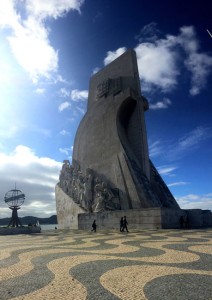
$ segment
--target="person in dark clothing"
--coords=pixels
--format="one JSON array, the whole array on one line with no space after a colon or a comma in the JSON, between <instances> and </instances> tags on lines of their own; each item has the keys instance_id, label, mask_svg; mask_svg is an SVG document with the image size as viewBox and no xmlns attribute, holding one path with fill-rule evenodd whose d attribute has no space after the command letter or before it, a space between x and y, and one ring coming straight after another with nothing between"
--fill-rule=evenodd
<instances>
[{"instance_id":1,"label":"person in dark clothing","mask_svg":"<svg viewBox=\"0 0 212 300\"><path fill-rule=\"evenodd\" d=\"M96 221L97 220L94 220L92 226L92 230L90 230L96 232L96 226L97 228Z\"/></svg>"},{"instance_id":2,"label":"person in dark clothing","mask_svg":"<svg viewBox=\"0 0 212 300\"><path fill-rule=\"evenodd\" d=\"M125 228L127 232L129 232L128 229L127 224L128 226L128 223L126 217L127 216L124 216L123 223L122 233L123 231L124 233Z\"/></svg>"},{"instance_id":3,"label":"person in dark clothing","mask_svg":"<svg viewBox=\"0 0 212 300\"><path fill-rule=\"evenodd\" d=\"M184 220L183 216L181 216L179 222L180 220L180 228L182 229L184 226Z\"/></svg>"},{"instance_id":4,"label":"person in dark clothing","mask_svg":"<svg viewBox=\"0 0 212 300\"><path fill-rule=\"evenodd\" d=\"M124 231L123 230L123 217L121 217L120 222L120 232Z\"/></svg>"},{"instance_id":5,"label":"person in dark clothing","mask_svg":"<svg viewBox=\"0 0 212 300\"><path fill-rule=\"evenodd\" d=\"M186 214L185 219L185 228L188 229L189 229L189 218L188 214Z\"/></svg>"}]
</instances>

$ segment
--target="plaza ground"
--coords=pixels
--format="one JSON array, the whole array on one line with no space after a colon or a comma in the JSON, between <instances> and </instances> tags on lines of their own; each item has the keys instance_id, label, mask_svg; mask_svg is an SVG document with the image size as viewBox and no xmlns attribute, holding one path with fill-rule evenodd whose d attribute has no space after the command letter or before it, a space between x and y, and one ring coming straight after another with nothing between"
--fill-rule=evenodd
<instances>
[{"instance_id":1,"label":"plaza ground","mask_svg":"<svg viewBox=\"0 0 212 300\"><path fill-rule=\"evenodd\" d=\"M37 299L41 300L58 299L71 299L75 300L87 299L91 300L128 299L168 300L201 299L208 300L212 299L212 229L206 230L135 230L128 233L121 233L117 231L101 231L94 233L87 231L54 230L41 232L41 234L0 236L0 300L12 299L19 300Z\"/></svg>"}]
</instances>

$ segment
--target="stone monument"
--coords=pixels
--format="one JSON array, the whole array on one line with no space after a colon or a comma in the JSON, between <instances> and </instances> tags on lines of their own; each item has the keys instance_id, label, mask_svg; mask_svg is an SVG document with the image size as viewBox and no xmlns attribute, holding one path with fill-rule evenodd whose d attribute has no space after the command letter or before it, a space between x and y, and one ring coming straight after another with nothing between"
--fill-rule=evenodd
<instances>
[{"instance_id":1,"label":"stone monument","mask_svg":"<svg viewBox=\"0 0 212 300\"><path fill-rule=\"evenodd\" d=\"M98 215L94 218L110 219L109 224L113 223L114 215L117 218L127 211L128 215L133 213L133 218L138 218L146 211L149 219L158 227L162 227L162 208L177 212L177 219L182 211L165 183L149 158L144 112L148 109L148 102L141 92L137 63L136 54L133 50L129 50L123 54L103 69L91 77L90 84L87 111L78 128L74 143L72 165L68 160L64 161L60 176L60 180L56 188L57 218L62 228L86 228L86 215L89 221L93 213ZM80 222L85 225L80 226Z\"/></svg>"}]
</instances>

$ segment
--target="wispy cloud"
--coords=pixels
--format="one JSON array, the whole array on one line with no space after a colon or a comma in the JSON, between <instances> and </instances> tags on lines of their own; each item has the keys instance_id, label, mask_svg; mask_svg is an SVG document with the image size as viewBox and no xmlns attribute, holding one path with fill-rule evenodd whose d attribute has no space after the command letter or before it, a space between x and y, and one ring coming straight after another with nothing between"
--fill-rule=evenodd
<instances>
[{"instance_id":1,"label":"wispy cloud","mask_svg":"<svg viewBox=\"0 0 212 300\"><path fill-rule=\"evenodd\" d=\"M88 96L88 91L86 90L81 90L75 89L71 91L70 96L72 100L77 102L82 101L83 101L87 100Z\"/></svg>"},{"instance_id":2,"label":"wispy cloud","mask_svg":"<svg viewBox=\"0 0 212 300\"><path fill-rule=\"evenodd\" d=\"M69 90L65 88L61 88L59 91L59 96L65 98L69 97L70 95L70 91Z\"/></svg>"},{"instance_id":3,"label":"wispy cloud","mask_svg":"<svg viewBox=\"0 0 212 300\"><path fill-rule=\"evenodd\" d=\"M198 195L194 194L190 194L180 197L175 197L177 201L182 209L205 209L212 210L212 195L211 193L209 194Z\"/></svg>"},{"instance_id":4,"label":"wispy cloud","mask_svg":"<svg viewBox=\"0 0 212 300\"><path fill-rule=\"evenodd\" d=\"M51 137L52 133L53 132L49 129L42 128L37 126L29 125L27 125L25 130L27 131L28 130L32 132L34 132L38 133L47 138Z\"/></svg>"},{"instance_id":5,"label":"wispy cloud","mask_svg":"<svg viewBox=\"0 0 212 300\"><path fill-rule=\"evenodd\" d=\"M71 10L76 10L80 12L80 8L84 1L85 0L63 0L58 2L57 0L48 0L44 1L40 0L34 0L18 1L9 0L0 2L0 27L4 29L6 28L5 34L8 34L7 39L10 45L12 52L20 66L27 72L35 84L41 76L47 79L51 79L52 77L57 78L58 64L58 51L54 49L49 40L49 30L46 24L47 19L56 19L63 16Z\"/></svg>"},{"instance_id":6,"label":"wispy cloud","mask_svg":"<svg viewBox=\"0 0 212 300\"><path fill-rule=\"evenodd\" d=\"M122 47L114 51L108 51L104 60L104 65L106 65L113 61L114 60L126 51L127 49L126 47Z\"/></svg>"},{"instance_id":7,"label":"wispy cloud","mask_svg":"<svg viewBox=\"0 0 212 300\"><path fill-rule=\"evenodd\" d=\"M14 188L14 183L16 182L18 188L22 190L26 195L26 199L24 205L22 205L19 215L33 215L41 217L49 216L56 213L55 208L54 188L59 179L59 173L62 165L61 163L47 157L40 157L30 148L23 145L18 145L11 153L7 154L3 152L0 152L0 179L1 183L0 188L0 197L3 199L6 192ZM7 205L1 201L0 205L1 213L1 218L6 217L10 217L11 213L8 209ZM34 205L39 202L41 205L45 205L45 211Z\"/></svg>"},{"instance_id":8,"label":"wispy cloud","mask_svg":"<svg viewBox=\"0 0 212 300\"><path fill-rule=\"evenodd\" d=\"M103 16L101 12L98 11L96 15L93 17L92 21L95 23L97 20L102 19Z\"/></svg>"},{"instance_id":9,"label":"wispy cloud","mask_svg":"<svg viewBox=\"0 0 212 300\"><path fill-rule=\"evenodd\" d=\"M58 108L59 112L61 112L66 109L72 106L71 105L70 103L66 101L66 102L61 103Z\"/></svg>"},{"instance_id":10,"label":"wispy cloud","mask_svg":"<svg viewBox=\"0 0 212 300\"><path fill-rule=\"evenodd\" d=\"M177 152L188 150L195 147L199 147L202 142L212 136L209 128L207 127L200 126L198 127L186 134L181 138L178 141L177 147L175 148Z\"/></svg>"},{"instance_id":11,"label":"wispy cloud","mask_svg":"<svg viewBox=\"0 0 212 300\"><path fill-rule=\"evenodd\" d=\"M1 128L0 131L0 137L4 138L9 139L13 137L20 131L21 127L17 125L12 125L10 126L6 127L8 128Z\"/></svg>"},{"instance_id":12,"label":"wispy cloud","mask_svg":"<svg viewBox=\"0 0 212 300\"><path fill-rule=\"evenodd\" d=\"M85 109L78 106L77 105L76 110L78 110L81 114L85 114Z\"/></svg>"},{"instance_id":13,"label":"wispy cloud","mask_svg":"<svg viewBox=\"0 0 212 300\"><path fill-rule=\"evenodd\" d=\"M70 149L68 148L59 148L59 151L64 154L68 156L69 155Z\"/></svg>"},{"instance_id":14,"label":"wispy cloud","mask_svg":"<svg viewBox=\"0 0 212 300\"><path fill-rule=\"evenodd\" d=\"M201 126L199 126L189 132L186 133L175 141L171 140L172 141L161 141L163 140L153 142L149 142L149 149L150 157L154 157L161 156L164 158L163 154L166 153L165 158L167 160L172 161L176 161L177 159L181 159L182 157L187 155L193 151L194 151L200 147L204 141L206 141L212 137L211 129L207 127Z\"/></svg>"},{"instance_id":15,"label":"wispy cloud","mask_svg":"<svg viewBox=\"0 0 212 300\"><path fill-rule=\"evenodd\" d=\"M179 167L173 166L160 166L156 169L158 169L158 172L162 175L169 176L173 177L171 176L175 176L175 174L173 174L173 171L177 169Z\"/></svg>"},{"instance_id":16,"label":"wispy cloud","mask_svg":"<svg viewBox=\"0 0 212 300\"><path fill-rule=\"evenodd\" d=\"M93 69L92 74L93 75L97 73L97 72L101 70L99 69L101 68L97 67Z\"/></svg>"},{"instance_id":17,"label":"wispy cloud","mask_svg":"<svg viewBox=\"0 0 212 300\"><path fill-rule=\"evenodd\" d=\"M43 88L37 88L35 91L35 93L40 94L44 94L45 93L45 89Z\"/></svg>"},{"instance_id":18,"label":"wispy cloud","mask_svg":"<svg viewBox=\"0 0 212 300\"><path fill-rule=\"evenodd\" d=\"M187 182L179 181L180 182L175 182L167 184L169 186L167 187L181 186L187 185L191 183Z\"/></svg>"},{"instance_id":19,"label":"wispy cloud","mask_svg":"<svg viewBox=\"0 0 212 300\"><path fill-rule=\"evenodd\" d=\"M70 159L72 159L72 156L71 155L73 150L73 146L69 148L67 147L63 148L59 148L60 153L64 154Z\"/></svg>"},{"instance_id":20,"label":"wispy cloud","mask_svg":"<svg viewBox=\"0 0 212 300\"><path fill-rule=\"evenodd\" d=\"M139 34L135 37L140 43L143 42L153 42L157 40L161 34L160 30L157 28L157 24L156 22L152 22L146 25L141 29Z\"/></svg>"},{"instance_id":21,"label":"wispy cloud","mask_svg":"<svg viewBox=\"0 0 212 300\"><path fill-rule=\"evenodd\" d=\"M207 82L207 76L211 73L212 69L212 56L206 53L200 52L200 45L198 40L193 26L184 26L180 28L180 34L176 38L176 42L180 44L184 50L187 56L185 61L185 65L188 70L191 74L191 82L190 95L194 96L200 93L200 92L205 86Z\"/></svg>"},{"instance_id":22,"label":"wispy cloud","mask_svg":"<svg viewBox=\"0 0 212 300\"><path fill-rule=\"evenodd\" d=\"M170 99L166 98L162 99L164 100L155 103L151 103L150 101L149 108L155 110L164 109L168 108L171 104L172 103Z\"/></svg>"},{"instance_id":23,"label":"wispy cloud","mask_svg":"<svg viewBox=\"0 0 212 300\"><path fill-rule=\"evenodd\" d=\"M71 134L67 131L63 129L63 130L60 131L60 135L67 136L65 135L69 135Z\"/></svg>"},{"instance_id":24,"label":"wispy cloud","mask_svg":"<svg viewBox=\"0 0 212 300\"><path fill-rule=\"evenodd\" d=\"M159 155L163 152L163 147L161 143L161 141L157 140L158 141L150 142L149 143L149 153L150 157L155 157Z\"/></svg>"}]
</instances>

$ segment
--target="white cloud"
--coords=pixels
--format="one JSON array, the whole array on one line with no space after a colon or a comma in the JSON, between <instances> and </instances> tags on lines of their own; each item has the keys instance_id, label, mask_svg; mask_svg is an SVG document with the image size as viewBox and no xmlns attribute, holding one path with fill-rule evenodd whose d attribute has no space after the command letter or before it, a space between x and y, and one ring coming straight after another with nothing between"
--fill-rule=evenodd
<instances>
[{"instance_id":1,"label":"white cloud","mask_svg":"<svg viewBox=\"0 0 212 300\"><path fill-rule=\"evenodd\" d=\"M211 32L207 29L206 30L211 38L212 38L212 36Z\"/></svg>"},{"instance_id":2,"label":"white cloud","mask_svg":"<svg viewBox=\"0 0 212 300\"><path fill-rule=\"evenodd\" d=\"M190 71L192 75L191 82L190 95L194 96L200 93L200 92L205 86L207 82L207 78L212 68L212 57L206 54L196 53L191 53L185 63L186 67Z\"/></svg>"},{"instance_id":3,"label":"white cloud","mask_svg":"<svg viewBox=\"0 0 212 300\"><path fill-rule=\"evenodd\" d=\"M187 185L191 183L187 182L184 182L180 181L181 182L175 182L168 184L167 183L168 187L181 186Z\"/></svg>"},{"instance_id":4,"label":"white cloud","mask_svg":"<svg viewBox=\"0 0 212 300\"><path fill-rule=\"evenodd\" d=\"M4 138L9 139L13 137L20 131L20 127L16 125L12 125L10 126L6 127L8 128L3 128L3 126L0 130L0 137Z\"/></svg>"},{"instance_id":5,"label":"white cloud","mask_svg":"<svg viewBox=\"0 0 212 300\"><path fill-rule=\"evenodd\" d=\"M41 19L46 19L46 17L51 17L55 19L59 18L57 17L61 17L66 13L67 13L71 10L78 10L80 13L80 8L81 6L84 2L84 0L59 0L61 1L55 0L44 0L46 1L40 0L26 0L26 8L29 13L34 15L35 17Z\"/></svg>"},{"instance_id":6,"label":"white cloud","mask_svg":"<svg viewBox=\"0 0 212 300\"><path fill-rule=\"evenodd\" d=\"M148 41L153 42L157 40L160 33L160 32L157 27L157 23L153 22L151 22L143 27L140 32L136 37L137 40L138 38L139 42Z\"/></svg>"},{"instance_id":7,"label":"white cloud","mask_svg":"<svg viewBox=\"0 0 212 300\"><path fill-rule=\"evenodd\" d=\"M39 217L51 216L52 214L56 214L56 207L54 193L55 184L59 181L59 175L62 164L59 162L47 157L40 157L35 154L31 148L19 144L11 153L7 154L3 152L0 152L0 179L1 183L0 188L0 196L3 200L6 192L14 188L15 182L19 190L26 194L26 199L19 212L19 216L32 215ZM7 217L11 217L11 213L3 201L0 202L1 213L1 218Z\"/></svg>"},{"instance_id":8,"label":"white cloud","mask_svg":"<svg viewBox=\"0 0 212 300\"><path fill-rule=\"evenodd\" d=\"M168 108L171 104L171 100L167 98L164 98L163 100L156 103L151 103L149 104L149 108L155 110Z\"/></svg>"},{"instance_id":9,"label":"white cloud","mask_svg":"<svg viewBox=\"0 0 212 300\"><path fill-rule=\"evenodd\" d=\"M66 101L66 102L61 103L58 108L59 111L61 112L66 109L70 107L72 105L70 103Z\"/></svg>"},{"instance_id":10,"label":"white cloud","mask_svg":"<svg viewBox=\"0 0 212 300\"><path fill-rule=\"evenodd\" d=\"M46 138L47 138L51 137L52 133L51 130L43 128L41 128L35 125L36 126L30 125L25 125L25 129L27 132L27 130L29 131L38 133L42 135Z\"/></svg>"},{"instance_id":11,"label":"white cloud","mask_svg":"<svg viewBox=\"0 0 212 300\"><path fill-rule=\"evenodd\" d=\"M61 88L59 92L60 97L61 97L65 98L70 96L70 91L65 88Z\"/></svg>"},{"instance_id":12,"label":"white cloud","mask_svg":"<svg viewBox=\"0 0 212 300\"><path fill-rule=\"evenodd\" d=\"M51 137L52 133L51 130L39 127L36 125L35 125L28 123L19 121L21 120L16 120L13 122L11 123L16 123L17 121L17 124L12 125L8 124L8 122L6 119L2 118L2 125L0 129L0 138L3 139L7 140L21 135L23 132L27 132L36 133L40 134L46 138L47 138Z\"/></svg>"},{"instance_id":13,"label":"white cloud","mask_svg":"<svg viewBox=\"0 0 212 300\"><path fill-rule=\"evenodd\" d=\"M167 35L163 38L159 38L160 31L156 27L156 23L153 22L143 27L139 35L139 40L140 42L135 48L137 56L138 66L143 91L151 91L157 88L164 92L171 92L176 87L179 82L178 77L182 71L189 71L190 75L190 82L191 86L189 91L192 96L199 94L206 85L208 76L212 70L212 56L206 53L200 51L199 42L195 30L193 26L182 26L178 35ZM104 64L107 65L127 50L123 47L113 51L108 51L104 60ZM161 106L160 102L157 106ZM156 105L154 108L158 108Z\"/></svg>"},{"instance_id":14,"label":"white cloud","mask_svg":"<svg viewBox=\"0 0 212 300\"><path fill-rule=\"evenodd\" d=\"M77 110L82 114L85 114L85 109L77 106L76 109Z\"/></svg>"},{"instance_id":15,"label":"white cloud","mask_svg":"<svg viewBox=\"0 0 212 300\"><path fill-rule=\"evenodd\" d=\"M81 90L81 91L77 89L75 89L71 91L71 95L70 96L72 100L77 102L79 101L83 101L87 100L88 96L88 91L86 90Z\"/></svg>"},{"instance_id":16,"label":"white cloud","mask_svg":"<svg viewBox=\"0 0 212 300\"><path fill-rule=\"evenodd\" d=\"M201 143L212 135L210 134L209 129L209 128L201 126L199 126L190 132L186 134L181 138L180 138L178 142L178 147L175 149L178 151L184 151L185 149L189 149L191 148L200 146Z\"/></svg>"},{"instance_id":17,"label":"white cloud","mask_svg":"<svg viewBox=\"0 0 212 300\"><path fill-rule=\"evenodd\" d=\"M175 197L177 201L182 209L197 209L212 210L212 194L194 195L196 194L190 194L180 197Z\"/></svg>"},{"instance_id":18,"label":"white cloud","mask_svg":"<svg viewBox=\"0 0 212 300\"><path fill-rule=\"evenodd\" d=\"M69 157L70 157L70 155L73 149L73 147L69 148L59 148L59 151L63 154L64 154Z\"/></svg>"},{"instance_id":19,"label":"white cloud","mask_svg":"<svg viewBox=\"0 0 212 300\"><path fill-rule=\"evenodd\" d=\"M161 166L157 168L158 172L162 175L170 176L174 176L174 174L172 172L178 168L174 166Z\"/></svg>"},{"instance_id":20,"label":"white cloud","mask_svg":"<svg viewBox=\"0 0 212 300\"><path fill-rule=\"evenodd\" d=\"M108 51L105 59L104 60L104 65L106 65L110 63L125 52L126 52L127 48L126 47L122 47L114 51Z\"/></svg>"},{"instance_id":21,"label":"white cloud","mask_svg":"<svg viewBox=\"0 0 212 300\"><path fill-rule=\"evenodd\" d=\"M177 76L180 72L179 57L180 51L184 50L185 60L184 65L191 75L191 87L189 92L193 96L199 94L202 89L206 86L208 76L212 70L212 56L206 53L200 52L200 48L198 39L195 30L193 26L184 26L180 28L180 32L177 36L167 35L165 39L158 39L156 40L153 28L151 26L150 37L154 37L153 42L140 43L135 49L139 58L138 64L141 80L143 79L144 83L144 88L150 89L151 87L155 85L166 91L172 90L175 86L177 82Z\"/></svg>"},{"instance_id":22,"label":"white cloud","mask_svg":"<svg viewBox=\"0 0 212 300\"><path fill-rule=\"evenodd\" d=\"M163 148L160 141L156 140L158 141L150 142L149 143L149 156L151 157L155 157L159 155L163 152Z\"/></svg>"},{"instance_id":23,"label":"white cloud","mask_svg":"<svg viewBox=\"0 0 212 300\"><path fill-rule=\"evenodd\" d=\"M177 82L177 75L179 74L179 70L177 68L176 60L177 56L175 51L170 45L166 43L166 40L159 40L153 43L148 42L139 44L135 49L136 53L137 53L138 67L143 89L146 90L150 88L157 87L161 88L165 92L172 90L176 86Z\"/></svg>"},{"instance_id":24,"label":"white cloud","mask_svg":"<svg viewBox=\"0 0 212 300\"><path fill-rule=\"evenodd\" d=\"M176 37L176 41L182 46L186 53L187 57L185 61L185 65L188 70L191 74L191 82L190 95L194 96L200 93L200 92L205 86L207 82L207 78L212 70L212 57L206 53L201 53L199 49L199 42L196 36L196 33L193 26L184 26L180 28L180 34Z\"/></svg>"},{"instance_id":25,"label":"white cloud","mask_svg":"<svg viewBox=\"0 0 212 300\"><path fill-rule=\"evenodd\" d=\"M160 159L161 158L171 161L175 161L180 159L184 156L188 155L191 151L195 151L197 149L201 146L203 142L211 138L212 136L210 128L202 126L199 126L189 132L188 132L181 137L176 141L171 140L165 141L160 141L150 142L149 150L150 154L150 157L155 157L160 155ZM165 152L165 157L164 155Z\"/></svg>"},{"instance_id":26,"label":"white cloud","mask_svg":"<svg viewBox=\"0 0 212 300\"><path fill-rule=\"evenodd\" d=\"M63 130L60 131L60 134L64 136L71 134L67 131L63 129Z\"/></svg>"},{"instance_id":27,"label":"white cloud","mask_svg":"<svg viewBox=\"0 0 212 300\"><path fill-rule=\"evenodd\" d=\"M92 75L96 74L99 70L100 72L100 68L99 67L95 67L97 68L94 68L93 72L92 70Z\"/></svg>"},{"instance_id":28,"label":"white cloud","mask_svg":"<svg viewBox=\"0 0 212 300\"><path fill-rule=\"evenodd\" d=\"M40 94L44 94L45 93L45 89L43 88L37 88L35 91L35 93Z\"/></svg>"},{"instance_id":29,"label":"white cloud","mask_svg":"<svg viewBox=\"0 0 212 300\"><path fill-rule=\"evenodd\" d=\"M58 69L58 52L51 45L49 39L49 30L46 24L46 20L52 18L56 19L63 16L71 10L76 10L80 11L80 8L84 1L85 0L62 0L58 2L57 0L47 0L43 1L39 0L32 0L18 1L9 0L0 2L0 27L10 29L10 35L6 36L11 48L12 52L20 66L27 72L29 73L31 79L36 83L40 77L44 77L48 79L52 79L52 76L56 76ZM21 17L25 14L25 18Z\"/></svg>"}]
</instances>

